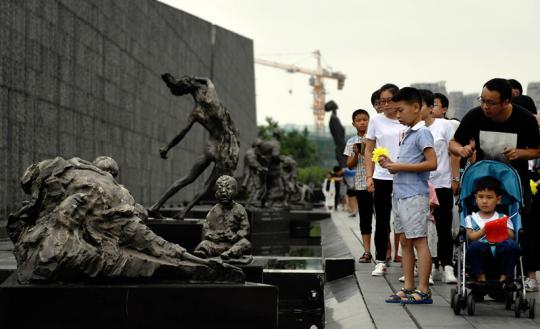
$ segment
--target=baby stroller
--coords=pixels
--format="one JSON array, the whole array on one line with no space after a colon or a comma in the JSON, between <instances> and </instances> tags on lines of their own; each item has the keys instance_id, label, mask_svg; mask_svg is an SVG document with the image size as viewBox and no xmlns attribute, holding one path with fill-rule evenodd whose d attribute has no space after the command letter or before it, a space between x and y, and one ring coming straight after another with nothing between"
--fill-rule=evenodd
<instances>
[{"instance_id":1,"label":"baby stroller","mask_svg":"<svg viewBox=\"0 0 540 329\"><path fill-rule=\"evenodd\" d=\"M457 287L451 290L451 306L455 314L459 315L462 309L467 309L468 315L475 315L475 301L482 300L485 294L495 297L496 300L504 298L506 310L510 310L514 306L515 318L520 317L522 312L527 312L530 319L534 318L535 301L534 297L528 298L525 291L522 258L521 256L514 272L514 280L503 289L499 286L478 288L467 274L466 252L468 243L467 238L465 217L471 213L476 208L474 195L476 183L481 178L487 176L495 177L500 181L503 192L502 199L496 210L507 215L514 215L511 219L514 226L516 243L521 246L519 237L522 232L520 211L523 206L522 189L519 174L509 165L502 162L490 160L483 160L469 166L462 175L459 199L460 215L460 231L455 240L458 247L457 254Z\"/></svg>"}]
</instances>

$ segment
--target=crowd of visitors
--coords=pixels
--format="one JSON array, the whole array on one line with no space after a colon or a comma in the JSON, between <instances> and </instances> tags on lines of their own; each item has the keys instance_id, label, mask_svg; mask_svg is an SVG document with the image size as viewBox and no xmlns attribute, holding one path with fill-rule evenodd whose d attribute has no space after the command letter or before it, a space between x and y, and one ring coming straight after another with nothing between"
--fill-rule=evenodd
<instances>
[{"instance_id":1,"label":"crowd of visitors","mask_svg":"<svg viewBox=\"0 0 540 329\"><path fill-rule=\"evenodd\" d=\"M479 106L470 110L461 121L446 117L450 102L444 94L409 87L399 88L393 84L386 84L372 93L371 102L377 113L371 117L365 109L353 110L352 123L358 133L349 139L343 152L347 159L347 166L340 180L346 187L346 194L349 199L347 210L354 216L358 212L360 231L364 252L358 261L362 263L374 263L373 276L384 276L391 262L402 264L404 287L387 298L386 303L432 304L430 285L434 281L456 284L453 227L459 219L453 210L460 185L461 174L468 165L488 158L509 163L518 172L523 190L522 222L524 231L521 252L511 241L514 235L512 226L508 225L509 239L503 246L511 246L500 274L503 281L509 277L515 265L518 251L522 254L526 274L525 287L526 291L539 291L536 271L540 270L540 256L534 252L538 247L540 204L540 194L531 193L531 186L540 185L540 118L536 116L536 106L531 98L522 94L521 84L513 79L494 78L485 83L478 98ZM467 234L471 242L471 267L480 284L485 280L484 272L486 246L482 245L485 239L484 224L501 216L494 210L500 195L497 176L494 181L479 182L475 195L480 210L467 218ZM428 238L428 225L430 219L435 222L436 239ZM394 232L394 247L392 259L391 231ZM372 254L372 232L374 236L374 254ZM418 285L414 284L418 274Z\"/></svg>"}]
</instances>

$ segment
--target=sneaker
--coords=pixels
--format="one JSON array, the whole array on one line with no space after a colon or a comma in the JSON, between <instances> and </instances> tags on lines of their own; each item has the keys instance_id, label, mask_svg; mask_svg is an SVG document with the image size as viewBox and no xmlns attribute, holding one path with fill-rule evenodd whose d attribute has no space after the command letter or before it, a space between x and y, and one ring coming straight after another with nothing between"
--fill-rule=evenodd
<instances>
[{"instance_id":1,"label":"sneaker","mask_svg":"<svg viewBox=\"0 0 540 329\"><path fill-rule=\"evenodd\" d=\"M387 272L387 265L384 263L386 262L377 262L377 263L373 272L372 271L372 276L382 276L386 274Z\"/></svg>"},{"instance_id":2,"label":"sneaker","mask_svg":"<svg viewBox=\"0 0 540 329\"><path fill-rule=\"evenodd\" d=\"M431 274L430 273L429 280L429 285L434 285L434 282Z\"/></svg>"},{"instance_id":3,"label":"sneaker","mask_svg":"<svg viewBox=\"0 0 540 329\"><path fill-rule=\"evenodd\" d=\"M444 271L442 272L442 276L441 280L443 283L454 284L452 283L457 283L457 279L454 274L454 270L452 266L447 265L445 266L444 267Z\"/></svg>"},{"instance_id":4,"label":"sneaker","mask_svg":"<svg viewBox=\"0 0 540 329\"><path fill-rule=\"evenodd\" d=\"M526 278L525 283L525 290L528 292L535 292L539 291L539 287L538 280L536 279Z\"/></svg>"},{"instance_id":5,"label":"sneaker","mask_svg":"<svg viewBox=\"0 0 540 329\"><path fill-rule=\"evenodd\" d=\"M431 271L432 279L435 281L441 281L441 271L439 271L438 267L437 267L434 265L432 265L432 273Z\"/></svg>"}]
</instances>

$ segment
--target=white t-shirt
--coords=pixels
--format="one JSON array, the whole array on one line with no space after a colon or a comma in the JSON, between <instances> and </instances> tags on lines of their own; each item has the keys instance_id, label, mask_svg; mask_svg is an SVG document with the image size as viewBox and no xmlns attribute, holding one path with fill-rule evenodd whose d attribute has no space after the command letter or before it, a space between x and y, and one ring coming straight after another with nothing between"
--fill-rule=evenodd
<instances>
[{"instance_id":1,"label":"white t-shirt","mask_svg":"<svg viewBox=\"0 0 540 329\"><path fill-rule=\"evenodd\" d=\"M435 188L450 188L451 186L452 174L450 156L448 152L448 145L453 136L453 130L451 124L448 120L436 118L432 124L428 127L434 139L434 148L436 153L437 163L437 169L430 172L430 180Z\"/></svg>"},{"instance_id":2,"label":"white t-shirt","mask_svg":"<svg viewBox=\"0 0 540 329\"><path fill-rule=\"evenodd\" d=\"M366 136L366 138L375 141L375 147L384 147L388 149L390 158L392 161L396 161L399 154L400 133L408 129L408 127L400 124L398 120L388 118L383 114L381 113L374 116L370 120ZM384 180L393 180L393 175L388 172L388 170L374 163L375 166L373 178Z\"/></svg>"},{"instance_id":3,"label":"white t-shirt","mask_svg":"<svg viewBox=\"0 0 540 329\"><path fill-rule=\"evenodd\" d=\"M474 230L472 220L474 220L478 226L480 230L484 227L486 223L500 218L502 217L498 212L494 212L493 216L489 218L485 219L481 217L480 216L477 212L474 212L470 215L469 215L465 218L466 222L466 228ZM507 223L507 227L512 230L514 230L514 228L512 220L508 220Z\"/></svg>"}]
</instances>

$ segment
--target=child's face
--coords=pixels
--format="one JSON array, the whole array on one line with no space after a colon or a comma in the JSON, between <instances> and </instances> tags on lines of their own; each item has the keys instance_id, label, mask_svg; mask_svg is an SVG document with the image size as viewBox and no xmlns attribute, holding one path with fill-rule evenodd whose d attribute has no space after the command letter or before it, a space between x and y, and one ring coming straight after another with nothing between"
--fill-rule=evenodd
<instances>
[{"instance_id":1,"label":"child's face","mask_svg":"<svg viewBox=\"0 0 540 329\"><path fill-rule=\"evenodd\" d=\"M432 107L430 107L424 102L422 102L422 106L420 112L420 114L421 120L425 120L429 117L431 116Z\"/></svg>"},{"instance_id":2,"label":"child's face","mask_svg":"<svg viewBox=\"0 0 540 329\"><path fill-rule=\"evenodd\" d=\"M367 115L361 113L361 114L356 115L352 124L357 130L357 131L361 131L363 132L367 130L369 119Z\"/></svg>"},{"instance_id":3,"label":"child's face","mask_svg":"<svg viewBox=\"0 0 540 329\"><path fill-rule=\"evenodd\" d=\"M419 121L420 107L418 103L409 103L404 101L400 101L395 103L395 107L397 111L397 118L401 124L408 126L412 126Z\"/></svg>"},{"instance_id":4,"label":"child's face","mask_svg":"<svg viewBox=\"0 0 540 329\"><path fill-rule=\"evenodd\" d=\"M477 191L475 196L476 202L480 211L486 213L490 213L494 212L496 205L501 201L501 196L497 195L495 191L489 190L480 190L482 191Z\"/></svg>"}]
</instances>

